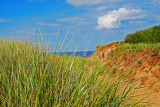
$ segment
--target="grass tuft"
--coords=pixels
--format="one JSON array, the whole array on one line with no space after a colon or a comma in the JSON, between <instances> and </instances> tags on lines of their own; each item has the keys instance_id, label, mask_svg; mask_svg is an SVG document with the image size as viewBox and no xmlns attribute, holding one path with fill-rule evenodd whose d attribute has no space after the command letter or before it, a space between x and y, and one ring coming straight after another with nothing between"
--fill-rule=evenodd
<instances>
[{"instance_id":1,"label":"grass tuft","mask_svg":"<svg viewBox=\"0 0 160 107\"><path fill-rule=\"evenodd\" d=\"M160 43L160 25L156 25L158 26L154 26L154 27L143 30L137 31L136 32L132 34L128 34L125 38L124 42L129 43Z\"/></svg>"},{"instance_id":2,"label":"grass tuft","mask_svg":"<svg viewBox=\"0 0 160 107\"><path fill-rule=\"evenodd\" d=\"M100 77L101 73L105 72L102 67L98 66L96 62L92 62L80 57L70 57L66 55L62 56L51 54L42 46L37 43L33 44L32 42L26 41L18 41L11 39L6 40L2 39L0 41L0 101L0 106L19 106L17 107L26 106L62 106L66 107L75 106L101 106L116 107L128 105L135 106L136 103L125 103L129 97L128 94L132 88L126 83L121 84L122 76L116 78L112 78L109 74L103 77ZM126 87L125 90L121 87Z\"/></svg>"}]
</instances>

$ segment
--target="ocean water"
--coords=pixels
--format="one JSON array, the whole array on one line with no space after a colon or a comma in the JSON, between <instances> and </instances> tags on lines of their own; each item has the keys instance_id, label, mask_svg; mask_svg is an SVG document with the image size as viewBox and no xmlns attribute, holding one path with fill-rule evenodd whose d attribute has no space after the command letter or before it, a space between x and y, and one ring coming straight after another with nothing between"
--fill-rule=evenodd
<instances>
[{"instance_id":1,"label":"ocean water","mask_svg":"<svg viewBox=\"0 0 160 107\"><path fill-rule=\"evenodd\" d=\"M76 52L65 52L67 53L61 52L60 55L64 55L65 54L69 56L78 56L86 58L87 57L91 55L94 51L80 51Z\"/></svg>"}]
</instances>

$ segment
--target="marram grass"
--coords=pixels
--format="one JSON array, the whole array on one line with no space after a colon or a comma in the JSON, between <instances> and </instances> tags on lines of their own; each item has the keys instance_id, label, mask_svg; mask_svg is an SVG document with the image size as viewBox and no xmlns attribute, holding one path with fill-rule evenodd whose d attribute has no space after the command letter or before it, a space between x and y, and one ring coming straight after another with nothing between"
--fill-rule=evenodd
<instances>
[{"instance_id":1,"label":"marram grass","mask_svg":"<svg viewBox=\"0 0 160 107\"><path fill-rule=\"evenodd\" d=\"M47 106L49 107L54 106L60 107L58 106L67 107L79 107L88 106L92 107L103 106L111 107L128 106L135 106L138 102L132 102L126 103L127 99L129 98L128 94L132 88L127 85L123 81L123 84L121 83L122 77L113 78L109 76L109 74L103 77L100 77L101 73L105 71L99 66L95 62L91 64L91 62L79 57L73 57L63 56L48 54L47 50L43 49L44 46L38 46L38 44L33 44L27 41L16 41L11 39L5 40L1 39L0 42L0 107L15 106L19 107L40 106ZM121 88L125 86L127 88Z\"/></svg>"},{"instance_id":2,"label":"marram grass","mask_svg":"<svg viewBox=\"0 0 160 107\"><path fill-rule=\"evenodd\" d=\"M160 43L160 25L158 25L154 26L154 27L143 30L137 31L135 33L129 34L126 36L124 42L129 43Z\"/></svg>"},{"instance_id":3,"label":"marram grass","mask_svg":"<svg viewBox=\"0 0 160 107\"><path fill-rule=\"evenodd\" d=\"M130 53L135 52L137 52L147 50L149 51L147 52L154 53L160 50L160 43L138 43L134 44L126 43L121 43L120 46L117 46L116 52L120 54L121 52L125 52L126 50L132 52Z\"/></svg>"}]
</instances>

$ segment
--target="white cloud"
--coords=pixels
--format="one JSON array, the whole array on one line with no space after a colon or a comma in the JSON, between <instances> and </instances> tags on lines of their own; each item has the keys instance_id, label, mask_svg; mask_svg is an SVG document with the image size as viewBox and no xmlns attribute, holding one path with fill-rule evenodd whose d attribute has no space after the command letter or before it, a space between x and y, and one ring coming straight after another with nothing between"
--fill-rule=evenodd
<instances>
[{"instance_id":1,"label":"white cloud","mask_svg":"<svg viewBox=\"0 0 160 107\"><path fill-rule=\"evenodd\" d=\"M87 5L91 5L98 4L105 2L107 0L67 0L67 3L71 4L75 6Z\"/></svg>"},{"instance_id":2,"label":"white cloud","mask_svg":"<svg viewBox=\"0 0 160 107\"><path fill-rule=\"evenodd\" d=\"M67 0L67 4L68 3L75 6L87 5L91 5L100 4L107 2L114 2L123 1L127 1L125 0Z\"/></svg>"},{"instance_id":3,"label":"white cloud","mask_svg":"<svg viewBox=\"0 0 160 107\"><path fill-rule=\"evenodd\" d=\"M11 21L3 19L0 19L0 22L11 22Z\"/></svg>"},{"instance_id":4,"label":"white cloud","mask_svg":"<svg viewBox=\"0 0 160 107\"><path fill-rule=\"evenodd\" d=\"M110 6L100 6L94 9L97 11L101 11L112 7Z\"/></svg>"},{"instance_id":5,"label":"white cloud","mask_svg":"<svg viewBox=\"0 0 160 107\"><path fill-rule=\"evenodd\" d=\"M62 22L62 23L68 23L71 24L72 26L78 26L78 27L82 27L83 26L84 27L84 26L87 26L90 25L92 22L91 20L86 20L86 19L89 19L82 16L82 17L68 17L68 18L61 18L56 20L58 23L61 23ZM84 15L85 16L85 15ZM83 17L83 18L82 17Z\"/></svg>"},{"instance_id":6,"label":"white cloud","mask_svg":"<svg viewBox=\"0 0 160 107\"><path fill-rule=\"evenodd\" d=\"M71 17L67 18L61 18L56 20L56 21L65 22L69 22L82 21L83 19L84 18L76 17Z\"/></svg>"},{"instance_id":7,"label":"white cloud","mask_svg":"<svg viewBox=\"0 0 160 107\"><path fill-rule=\"evenodd\" d=\"M156 21L160 21L160 16L157 16L156 19Z\"/></svg>"},{"instance_id":8,"label":"white cloud","mask_svg":"<svg viewBox=\"0 0 160 107\"><path fill-rule=\"evenodd\" d=\"M131 10L124 8L119 8L119 10L115 10L108 12L109 13L103 16L100 16L97 21L98 25L96 28L98 29L107 28L107 29L118 28L120 26L121 22L121 20L134 19L141 18L139 17L141 16L137 15L143 11L135 9L129 9Z\"/></svg>"},{"instance_id":9,"label":"white cloud","mask_svg":"<svg viewBox=\"0 0 160 107\"><path fill-rule=\"evenodd\" d=\"M59 26L59 24L55 24L47 23L36 23L37 25L48 26Z\"/></svg>"},{"instance_id":10,"label":"white cloud","mask_svg":"<svg viewBox=\"0 0 160 107\"><path fill-rule=\"evenodd\" d=\"M33 35L42 36L53 36L58 34L60 32L49 32L51 33L47 32L42 32L42 35L41 33L37 33Z\"/></svg>"},{"instance_id":11,"label":"white cloud","mask_svg":"<svg viewBox=\"0 0 160 107\"><path fill-rule=\"evenodd\" d=\"M141 24L145 22L143 21L129 21L129 23L134 24Z\"/></svg>"},{"instance_id":12,"label":"white cloud","mask_svg":"<svg viewBox=\"0 0 160 107\"><path fill-rule=\"evenodd\" d=\"M34 2L43 2L45 0L26 0L31 3Z\"/></svg>"},{"instance_id":13,"label":"white cloud","mask_svg":"<svg viewBox=\"0 0 160 107\"><path fill-rule=\"evenodd\" d=\"M153 0L153 2L160 5L160 0Z\"/></svg>"}]
</instances>

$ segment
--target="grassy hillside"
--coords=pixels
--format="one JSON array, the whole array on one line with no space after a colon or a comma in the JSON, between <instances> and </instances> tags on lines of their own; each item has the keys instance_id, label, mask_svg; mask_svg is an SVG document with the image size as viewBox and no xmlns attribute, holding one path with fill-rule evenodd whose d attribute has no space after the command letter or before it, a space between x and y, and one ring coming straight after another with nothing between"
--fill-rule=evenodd
<instances>
[{"instance_id":1,"label":"grassy hillside","mask_svg":"<svg viewBox=\"0 0 160 107\"><path fill-rule=\"evenodd\" d=\"M125 39L124 41L127 43L160 43L160 25L156 25L158 26L154 26L154 27L143 30L137 31L136 32L132 34L128 34Z\"/></svg>"},{"instance_id":2,"label":"grassy hillside","mask_svg":"<svg viewBox=\"0 0 160 107\"><path fill-rule=\"evenodd\" d=\"M65 106L63 107L70 106L101 106L116 107L129 105L134 106L138 104L137 101L132 102L128 94L132 88L125 82L121 82L122 78L123 80L122 75L115 78L108 75L112 71L107 71L101 66L99 66L97 62L77 57L60 56L58 55L48 54L47 50L37 44L33 44L27 41L23 41L5 40L1 39L0 42L0 102L0 106L19 106L17 107L24 106ZM103 76L100 75L106 71L107 75Z\"/></svg>"},{"instance_id":3,"label":"grassy hillside","mask_svg":"<svg viewBox=\"0 0 160 107\"><path fill-rule=\"evenodd\" d=\"M120 42L116 42L105 45L98 45L95 51L94 52L88 59L93 60L97 60L102 63L101 64L105 66L107 70L111 70L114 76L115 75L120 75L121 73L126 74L126 80L132 80L131 84L132 83L138 82L139 83L138 85L144 88L137 89L136 92L133 93L136 95L140 95L140 98L147 96L149 96L144 101L148 103L153 105L151 106L150 104L149 107L156 106L160 105L160 79L160 43L130 43Z\"/></svg>"},{"instance_id":4,"label":"grassy hillside","mask_svg":"<svg viewBox=\"0 0 160 107\"><path fill-rule=\"evenodd\" d=\"M160 43L146 44L148 43L138 43L134 44L126 43L120 43L122 44L118 46L116 52L119 54L125 51L129 51L130 53L137 52L142 52L146 50L148 50L149 53L154 53L158 51L160 51Z\"/></svg>"}]
</instances>

